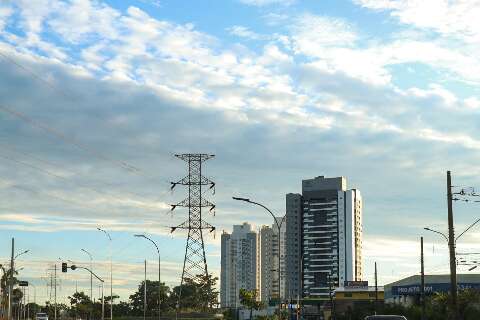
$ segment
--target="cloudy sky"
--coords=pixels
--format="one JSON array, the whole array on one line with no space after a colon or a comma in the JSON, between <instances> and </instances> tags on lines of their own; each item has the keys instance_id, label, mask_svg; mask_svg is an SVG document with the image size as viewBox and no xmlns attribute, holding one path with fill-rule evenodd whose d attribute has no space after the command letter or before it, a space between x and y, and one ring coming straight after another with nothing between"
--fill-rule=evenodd
<instances>
[{"instance_id":1,"label":"cloudy sky","mask_svg":"<svg viewBox=\"0 0 480 320\"><path fill-rule=\"evenodd\" d=\"M284 209L286 192L301 192L301 179L317 176L347 176L349 186L360 189L364 198L364 259L366 280L372 280L374 260L378 262L381 284L419 272L419 236L426 236L426 273L445 273L449 267L443 238L422 231L424 225L446 231L446 170L452 170L455 185L480 186L479 92L480 72L480 0L397 0L237 0L219 1L141 0L118 1L70 0L0 0L0 199L0 261L8 260L10 239L15 236L17 251L29 249L30 253L19 258L16 266L25 268L20 275L36 284L38 301L48 300L45 280L51 267L60 259L89 263L81 248L93 253L96 272L108 277L109 244L105 235L95 229L100 226L111 232L114 267L114 291L126 299L143 276L143 259L148 259L150 279L156 278L155 252L151 244L132 235L144 232L159 242L162 255L162 277L170 285L178 284L183 259L184 233L170 234L168 227L183 222L186 211L169 212L168 204L183 200L181 187L170 193L169 182L184 176L186 165L172 156L177 152L202 152L217 155L206 163L205 173L217 183L217 193L208 197L217 204L217 213L206 217L219 231L206 237L209 269L219 275L219 233L247 220L257 226L273 223L265 212L230 200L232 195L246 196L269 205L280 214ZM477 203L454 203L458 232L479 217ZM76 281L81 290L87 289L90 277L80 272L61 275L60 301L73 291ZM478 252L480 233L473 229L457 242L460 252Z\"/></svg>"}]
</instances>

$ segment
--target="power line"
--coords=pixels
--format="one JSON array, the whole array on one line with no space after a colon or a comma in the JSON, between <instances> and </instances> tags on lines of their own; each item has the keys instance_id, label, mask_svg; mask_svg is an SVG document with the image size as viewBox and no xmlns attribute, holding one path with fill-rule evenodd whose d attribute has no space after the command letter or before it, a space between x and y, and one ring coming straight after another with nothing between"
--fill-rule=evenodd
<instances>
[{"instance_id":1,"label":"power line","mask_svg":"<svg viewBox=\"0 0 480 320\"><path fill-rule=\"evenodd\" d=\"M49 175L55 178L60 179L67 181L71 181L68 178L49 171L42 168L38 166L9 157L4 155L0 155L0 158L6 159L13 162L26 166L30 168L38 171L44 174ZM109 196L113 198L121 201L124 202L124 199L93 187L88 186L84 184L76 183L79 185L83 188L86 189L90 190L97 193ZM149 209L151 210L152 208L146 205L144 205L140 203L141 204L137 204L138 207L141 207L145 209Z\"/></svg>"},{"instance_id":2,"label":"power line","mask_svg":"<svg viewBox=\"0 0 480 320\"><path fill-rule=\"evenodd\" d=\"M0 142L0 144L4 149L8 149L12 152L22 155L39 162L57 169L61 169L63 171L76 176L80 175L79 173L70 169L65 168L65 166L42 159L30 153L15 148L10 145ZM95 178L97 179L91 179L92 182L102 184L108 188L117 187L117 185ZM131 196L141 198L146 198L145 196L135 192L122 190L122 193L128 194ZM161 194L167 194L167 186ZM159 199L153 200L146 200L153 202L157 202Z\"/></svg>"},{"instance_id":3,"label":"power line","mask_svg":"<svg viewBox=\"0 0 480 320\"><path fill-rule=\"evenodd\" d=\"M61 140L82 150L91 155L103 160L108 161L120 167L128 172L139 175L143 175L140 169L123 161L119 161L100 153L86 145L81 143L57 130L32 118L25 114L19 111L16 111L4 105L0 105L0 109L14 117L15 117L39 129L52 135Z\"/></svg>"},{"instance_id":4,"label":"power line","mask_svg":"<svg viewBox=\"0 0 480 320\"><path fill-rule=\"evenodd\" d=\"M104 155L93 149L88 147L88 146L68 137L59 131L33 120L32 118L20 112L15 112L10 108L3 106L4 111L9 113L41 129L54 135L58 138L79 148L101 159L109 161L132 173L142 176L146 178L151 178L151 176L144 175L139 167L130 164L125 161L120 161ZM77 99L72 98L72 94L68 94L62 89L48 81L30 69L18 62L8 54L0 51L0 56L5 60L10 62L17 67L27 72L37 80L46 85L52 90L58 92L70 100L74 101ZM1 104L0 109L2 109Z\"/></svg>"}]
</instances>

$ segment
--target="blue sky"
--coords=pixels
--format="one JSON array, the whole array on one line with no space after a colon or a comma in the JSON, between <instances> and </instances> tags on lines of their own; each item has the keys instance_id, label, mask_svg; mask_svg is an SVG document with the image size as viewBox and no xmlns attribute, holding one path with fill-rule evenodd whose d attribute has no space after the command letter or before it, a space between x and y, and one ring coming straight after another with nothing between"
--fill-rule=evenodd
<instances>
[{"instance_id":1,"label":"blue sky","mask_svg":"<svg viewBox=\"0 0 480 320\"><path fill-rule=\"evenodd\" d=\"M143 259L149 259L149 278L156 278L156 258L151 245L132 236L145 231L160 243L163 258L162 275L169 286L178 284L184 244L183 234L170 235L168 227L183 222L186 212L169 213L168 204L182 200L182 191L169 192L169 182L185 175L185 165L172 156L179 152L206 152L217 156L206 164L206 174L217 182L217 193L210 198L217 203L217 214L206 219L218 228L217 234L206 237L209 269L219 275L219 233L247 220L257 226L273 222L264 212L231 201L231 195L248 196L271 206L277 212L283 212L285 193L301 191L301 180L319 175L347 177L349 187L360 188L364 199L364 259L366 280L372 280L374 260L379 264L381 284L418 272L418 237L426 236L428 274L448 271L447 251L441 240L422 231L424 226L446 230L445 171L451 169L455 184L479 186L479 99L480 63L478 56L480 29L477 20L480 9L479 1L411 0L296 1L292 0L158 1L25 0L0 2L0 196L0 257L7 261L11 236L16 238L18 250L32 250L17 262L26 268L21 275L37 284L39 297L45 298L45 271L60 258L87 264L88 260L81 248L94 252L96 270L107 278L109 250L105 236L95 229L100 226L112 232L114 260L114 290L125 300L142 278ZM476 204L455 203L457 230L461 230L478 217ZM76 281L81 289L89 286L88 274L62 274L61 300L72 291ZM475 228L459 241L459 251L478 251L479 234Z\"/></svg>"}]
</instances>

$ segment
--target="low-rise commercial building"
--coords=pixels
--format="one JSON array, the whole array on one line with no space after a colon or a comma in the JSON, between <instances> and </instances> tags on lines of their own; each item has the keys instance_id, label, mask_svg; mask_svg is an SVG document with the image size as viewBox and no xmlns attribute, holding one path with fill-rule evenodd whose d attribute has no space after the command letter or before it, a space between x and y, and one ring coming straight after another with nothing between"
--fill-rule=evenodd
<instances>
[{"instance_id":1,"label":"low-rise commercial building","mask_svg":"<svg viewBox=\"0 0 480 320\"><path fill-rule=\"evenodd\" d=\"M399 280L389 284L385 285L385 302L388 303L410 305L414 303L418 303L420 295L421 279L421 275L415 275ZM447 274L443 275L425 275L425 294L430 295L436 293L448 293L450 289L450 275ZM475 289L480 290L480 274L457 274L458 290L467 289Z\"/></svg>"},{"instance_id":2,"label":"low-rise commercial building","mask_svg":"<svg viewBox=\"0 0 480 320\"><path fill-rule=\"evenodd\" d=\"M343 287L336 288L334 292L334 308L336 314L344 314L349 310L353 310L372 306L376 303L380 305L384 303L384 286L369 286L367 281L356 281L354 282L349 282Z\"/></svg>"}]
</instances>

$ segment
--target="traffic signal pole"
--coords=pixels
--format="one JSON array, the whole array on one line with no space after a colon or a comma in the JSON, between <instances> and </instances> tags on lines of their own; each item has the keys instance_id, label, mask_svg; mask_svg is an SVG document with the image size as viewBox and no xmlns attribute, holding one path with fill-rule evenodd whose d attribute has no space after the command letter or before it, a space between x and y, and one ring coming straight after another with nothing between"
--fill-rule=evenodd
<instances>
[{"instance_id":1,"label":"traffic signal pole","mask_svg":"<svg viewBox=\"0 0 480 320\"><path fill-rule=\"evenodd\" d=\"M94 273L93 271L86 267L77 266L75 265L70 265L72 266L68 267L67 263L63 262L62 265L62 272L65 273L67 272L68 268L69 268L73 271L77 269L82 269L86 270L100 281L102 286L101 289L102 309L102 316L101 320L104 320L105 309L104 304L104 280Z\"/></svg>"}]
</instances>

